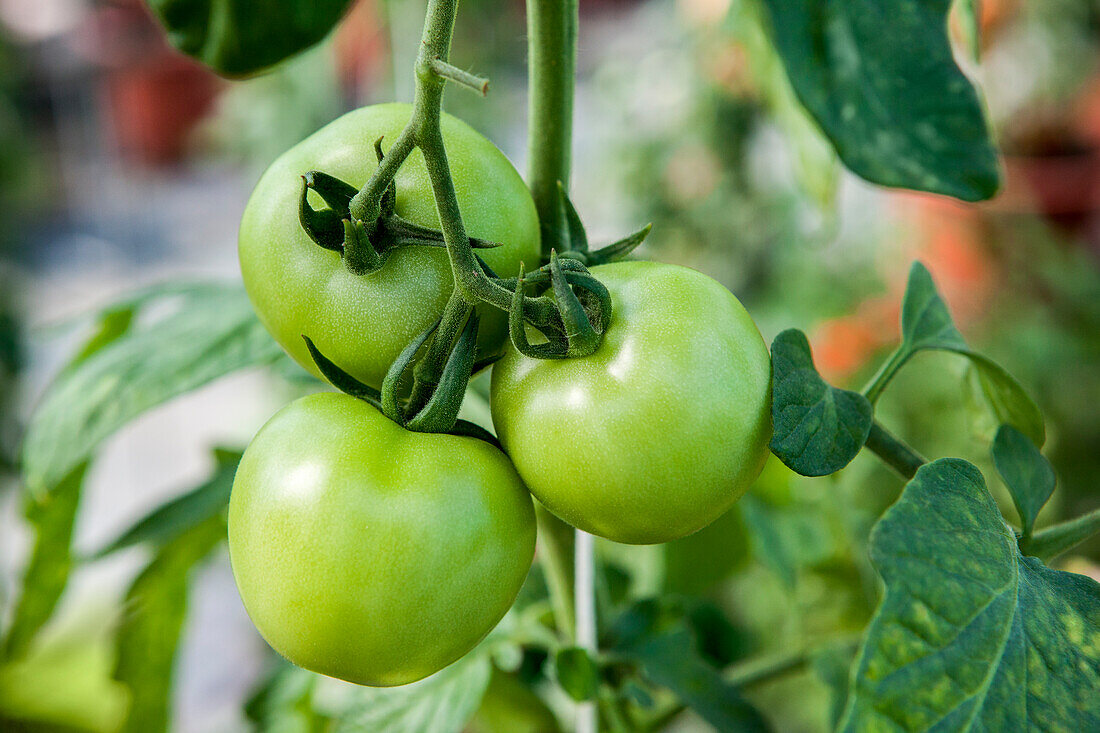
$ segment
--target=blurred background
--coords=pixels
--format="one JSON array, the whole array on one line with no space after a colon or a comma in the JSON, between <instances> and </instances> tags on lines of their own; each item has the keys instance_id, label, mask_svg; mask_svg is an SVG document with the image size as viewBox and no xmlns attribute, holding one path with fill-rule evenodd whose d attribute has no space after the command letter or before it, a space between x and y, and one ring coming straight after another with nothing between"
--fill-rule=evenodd
<instances>
[{"instance_id":1,"label":"blurred background","mask_svg":"<svg viewBox=\"0 0 1100 733\"><path fill-rule=\"evenodd\" d=\"M872 187L846 172L796 101L749 0L582 0L573 197L595 243L610 241L651 220L655 227L641 255L698 268L725 283L750 309L768 341L787 326L809 333L821 371L838 385L861 387L897 337L900 299L911 260L928 265L969 343L1000 362L1036 397L1048 420L1048 450L1061 486L1043 521L1100 507L1100 85L1100 4L1092 0L983 0L983 59L976 66L960 44L959 61L982 89L1004 158L1005 190L980 206ZM348 109L373 102L412 99L412 67L424 14L419 0L360 0L333 36L272 73L245 81L226 82L169 49L141 1L0 0L0 607L8 607L29 549L12 468L22 425L51 378L89 331L88 313L137 288L166 280L237 279L236 228L247 197L262 170L282 151ZM900 491L900 481L863 456L835 478L807 482L773 461L748 498L711 529L663 548L601 547L606 567L620 570L635 597L664 590L705 598L723 611L735 630L725 660L797 646L818 635L862 628L876 605L875 577L864 552L868 527ZM89 474L77 522L76 552L91 553L158 504L210 474L213 446L240 447L295 390L283 380L259 372L234 375L151 412L113 437ZM34 665L0 670L0 710L34 730L113 730L123 703L110 682L110 636L123 593L144 558L139 548L78 569ZM241 608L225 556L200 570L176 670L173 729L184 732L245 730L243 705L272 661ZM444 104L495 142L525 170L525 24L522 0L462 0L452 60L493 81L487 99L451 89ZM986 450L992 431L959 383L966 362L949 355L922 355L895 381L880 405L881 420L927 456L958 455L993 475ZM820 668L752 691L784 731L822 731L830 716L829 659ZM1094 542L1061 563L1100 579L1100 544ZM674 722L677 730L695 730L690 714Z\"/></svg>"}]
</instances>

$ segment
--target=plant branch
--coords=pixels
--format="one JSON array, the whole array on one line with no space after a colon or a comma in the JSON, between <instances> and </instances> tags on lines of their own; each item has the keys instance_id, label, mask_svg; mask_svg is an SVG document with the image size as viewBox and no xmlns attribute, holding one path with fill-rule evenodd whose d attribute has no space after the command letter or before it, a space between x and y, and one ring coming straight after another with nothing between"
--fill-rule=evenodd
<instances>
[{"instance_id":1,"label":"plant branch","mask_svg":"<svg viewBox=\"0 0 1100 733\"><path fill-rule=\"evenodd\" d=\"M879 458L907 480L912 479L920 467L928 461L902 441L885 429L878 421L874 421L866 442L865 447L870 450Z\"/></svg>"},{"instance_id":2,"label":"plant branch","mask_svg":"<svg viewBox=\"0 0 1100 733\"><path fill-rule=\"evenodd\" d=\"M854 654L861 642L862 634L852 634L835 638L829 641L791 652L782 652L741 661L728 666L723 672L723 679L735 688L741 689L768 682L788 674L804 670L812 663L815 656L825 649L832 648L845 655ZM652 731L662 730L687 708L683 703L675 702L658 709L651 717L645 729Z\"/></svg>"},{"instance_id":3,"label":"plant branch","mask_svg":"<svg viewBox=\"0 0 1100 733\"><path fill-rule=\"evenodd\" d=\"M486 96L489 86L489 80L458 68L438 58L431 61L431 68L437 75L448 80L456 83L482 96Z\"/></svg>"},{"instance_id":4,"label":"plant branch","mask_svg":"<svg viewBox=\"0 0 1100 733\"><path fill-rule=\"evenodd\" d=\"M1020 552L1048 561L1069 550L1094 535L1100 532L1100 508L1086 514L1044 529L1020 540Z\"/></svg>"},{"instance_id":5,"label":"plant branch","mask_svg":"<svg viewBox=\"0 0 1100 733\"><path fill-rule=\"evenodd\" d=\"M862 634L854 634L836 639L824 645L818 644L812 647L792 652L783 652L733 664L724 670L723 677L728 683L738 688L743 688L768 681L786 674L804 669L810 664L815 656L826 646L835 648L845 654L854 653L862 638Z\"/></svg>"},{"instance_id":6,"label":"plant branch","mask_svg":"<svg viewBox=\"0 0 1100 733\"><path fill-rule=\"evenodd\" d=\"M897 372L914 353L903 344L896 349L878 371L868 384L863 391L864 396L874 405L890 381Z\"/></svg>"}]
</instances>

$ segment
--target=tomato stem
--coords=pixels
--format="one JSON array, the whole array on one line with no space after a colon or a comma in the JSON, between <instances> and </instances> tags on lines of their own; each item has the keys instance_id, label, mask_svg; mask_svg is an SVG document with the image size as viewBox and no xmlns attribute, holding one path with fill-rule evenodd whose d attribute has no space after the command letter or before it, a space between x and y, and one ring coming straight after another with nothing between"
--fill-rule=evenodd
<instances>
[{"instance_id":1,"label":"tomato stem","mask_svg":"<svg viewBox=\"0 0 1100 733\"><path fill-rule=\"evenodd\" d=\"M878 421L874 421L865 445L873 453L907 480L912 479L920 467L928 461L905 443L885 429Z\"/></svg>"},{"instance_id":2,"label":"tomato stem","mask_svg":"<svg viewBox=\"0 0 1100 733\"><path fill-rule=\"evenodd\" d=\"M539 216L542 252L545 260L559 243L570 241L564 201L570 175L573 106L578 26L578 0L527 0L529 51L529 183ZM555 548L559 553L568 552L566 544L573 544L574 594L573 632L577 645L595 654L597 647L597 622L595 610L594 566L594 542L591 536L576 529L571 542L560 542ZM594 703L585 703L578 708L576 726L577 733L591 733L597 729L597 711ZM562 598L558 598L554 608L559 629L567 617ZM562 556L547 558L544 552L544 568L564 564ZM589 353L599 345L601 334L595 334L583 348ZM556 286L559 291L564 287L564 277L559 270ZM585 314L573 312L572 322L581 317L591 329ZM580 311L580 303L574 303L574 311ZM610 316L609 301L605 313Z\"/></svg>"},{"instance_id":3,"label":"tomato stem","mask_svg":"<svg viewBox=\"0 0 1100 733\"><path fill-rule=\"evenodd\" d=\"M890 381L897 372L914 353L904 343L891 354L865 388L863 392L864 396L874 405Z\"/></svg>"},{"instance_id":4,"label":"tomato stem","mask_svg":"<svg viewBox=\"0 0 1100 733\"><path fill-rule=\"evenodd\" d=\"M415 64L415 89L411 119L385 155L380 140L374 142L379 165L359 192L324 174L315 173L313 185L308 178L300 200L300 218L316 243L336 247L328 240L337 238L348 270L362 276L379 269L385 261L372 240L394 235L403 243L446 245L455 287L436 330L425 347L407 404L401 408L395 390L409 359L392 367L383 401L392 417L411 430L448 431L454 424L476 356L476 306L483 302L510 313L514 332L524 333L524 322L533 325L551 340L550 357L583 356L595 351L611 318L611 300L606 290L577 259L564 262L552 257L549 274L555 297L526 297L520 277L511 290L473 250L490 244L469 238L462 218L442 133L442 96L448 80L484 94L489 82L448 63L457 9L457 0L428 0L421 46ZM576 44L577 0L537 0L544 4L533 11L532 42L533 115L536 119L533 175L538 196L545 198L540 214L540 229L562 234L570 225L563 202L568 173ZM411 226L393 212L395 173L416 147L422 151L440 223L440 233ZM306 194L312 185L331 208L320 213L309 206ZM342 218L343 237L336 229L334 218ZM545 201L552 201L553 215L547 214ZM543 235L543 248L555 240Z\"/></svg>"},{"instance_id":5,"label":"tomato stem","mask_svg":"<svg viewBox=\"0 0 1100 733\"><path fill-rule=\"evenodd\" d=\"M570 180L572 126L578 23L578 0L527 0L527 13L529 45L528 143L529 183L539 216L544 258L562 239L560 232L566 225L559 184L566 189Z\"/></svg>"},{"instance_id":6,"label":"tomato stem","mask_svg":"<svg viewBox=\"0 0 1100 733\"><path fill-rule=\"evenodd\" d=\"M462 86L482 96L487 96L489 85L489 80L478 76L454 66L443 60L436 58L431 61L431 68L437 75Z\"/></svg>"}]
</instances>

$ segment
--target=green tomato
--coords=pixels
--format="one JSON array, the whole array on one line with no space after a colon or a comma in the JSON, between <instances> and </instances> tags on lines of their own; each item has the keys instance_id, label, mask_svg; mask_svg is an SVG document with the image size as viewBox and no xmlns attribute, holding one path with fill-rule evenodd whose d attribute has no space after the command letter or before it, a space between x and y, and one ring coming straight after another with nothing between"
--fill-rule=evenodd
<instances>
[{"instance_id":1,"label":"green tomato","mask_svg":"<svg viewBox=\"0 0 1100 733\"><path fill-rule=\"evenodd\" d=\"M689 268L646 262L625 262L591 268L593 274L609 288L614 309L613 319L597 352L587 357L562 360L532 360L510 348L492 370L491 409L498 436L533 495L551 511L577 528L621 543L644 544L664 542L690 534L711 523L739 499L763 468L770 440L770 357L758 329L740 302L719 283Z\"/></svg>"},{"instance_id":2,"label":"green tomato","mask_svg":"<svg viewBox=\"0 0 1100 733\"><path fill-rule=\"evenodd\" d=\"M469 437L408 432L365 403L343 394L321 393L301 398L282 409L263 427L246 450L235 478L229 508L229 546L233 570L246 611L269 644L293 663L310 670L360 684L376 686L401 685L426 677L458 659L483 639L512 605L533 559L536 529L531 498L506 456L488 443Z\"/></svg>"},{"instance_id":3,"label":"green tomato","mask_svg":"<svg viewBox=\"0 0 1100 733\"><path fill-rule=\"evenodd\" d=\"M476 714L466 725L463 733L560 733L561 727L550 708L526 685L515 676L494 669L490 682Z\"/></svg>"},{"instance_id":4,"label":"green tomato","mask_svg":"<svg viewBox=\"0 0 1100 733\"><path fill-rule=\"evenodd\" d=\"M314 244L299 223L298 211L302 174L318 169L361 188L377 166L373 142L383 135L385 148L396 140L412 114L409 104L384 104L362 108L340 117L279 157L260 179L245 209L239 234L239 255L244 284L260 319L286 351L301 365L320 377L301 336L309 336L323 354L360 381L379 388L389 367L401 350L439 317L454 286L446 249L420 246L397 248L379 271L358 277L347 270L339 254ZM504 245L478 252L497 273L513 276L522 260L534 268L539 263L539 228L536 210L526 185L505 156L487 139L458 119L443 114L441 124L459 205L468 234ZM422 153L415 149L396 174L396 213L414 223L438 229L440 225ZM480 344L483 354L497 353L507 336L506 316L495 308L483 307ZM318 196L313 206L324 206Z\"/></svg>"}]
</instances>

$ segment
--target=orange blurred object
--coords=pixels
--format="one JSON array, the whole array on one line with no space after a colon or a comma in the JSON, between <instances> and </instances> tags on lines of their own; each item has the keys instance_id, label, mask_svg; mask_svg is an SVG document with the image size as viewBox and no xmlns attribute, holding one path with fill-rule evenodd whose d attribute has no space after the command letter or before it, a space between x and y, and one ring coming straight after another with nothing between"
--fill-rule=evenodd
<instances>
[{"instance_id":1,"label":"orange blurred object","mask_svg":"<svg viewBox=\"0 0 1100 733\"><path fill-rule=\"evenodd\" d=\"M901 257L891 258L892 262L904 263L903 267L887 274L888 294L865 299L852 314L825 321L818 326L811 339L816 366L827 381L843 384L881 350L896 344L900 337L900 313L905 291L909 263L918 259L928 268L957 325L963 330L986 313L1001 276L985 245L985 214L982 208L935 196L918 194L901 194L896 197L900 216L911 236L903 245Z\"/></svg>"},{"instance_id":2,"label":"orange blurred object","mask_svg":"<svg viewBox=\"0 0 1100 733\"><path fill-rule=\"evenodd\" d=\"M198 64L182 56L170 52L162 54L143 65L118 70L107 77L106 86L118 144L124 157L148 165L163 165L177 163L183 158L190 132L211 108L220 85L216 77Z\"/></svg>"},{"instance_id":3,"label":"orange blurred object","mask_svg":"<svg viewBox=\"0 0 1100 733\"><path fill-rule=\"evenodd\" d=\"M376 0L358 0L337 26L334 36L335 57L338 75L346 89L353 90L368 88L388 70L390 61L384 24L379 16Z\"/></svg>"},{"instance_id":4,"label":"orange blurred object","mask_svg":"<svg viewBox=\"0 0 1100 733\"><path fill-rule=\"evenodd\" d=\"M82 51L91 62L102 69L102 95L120 152L130 162L152 166L178 163L183 158L190 132L209 111L223 83L214 73L195 61L175 51L168 45L163 31L144 4L135 0L124 0L97 7L79 42Z\"/></svg>"}]
</instances>

